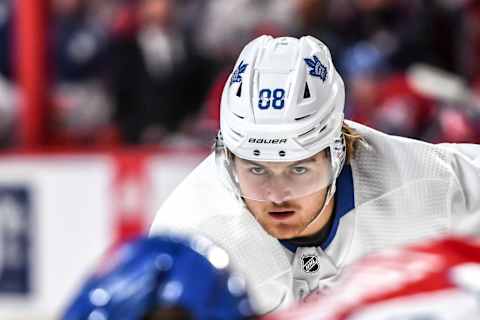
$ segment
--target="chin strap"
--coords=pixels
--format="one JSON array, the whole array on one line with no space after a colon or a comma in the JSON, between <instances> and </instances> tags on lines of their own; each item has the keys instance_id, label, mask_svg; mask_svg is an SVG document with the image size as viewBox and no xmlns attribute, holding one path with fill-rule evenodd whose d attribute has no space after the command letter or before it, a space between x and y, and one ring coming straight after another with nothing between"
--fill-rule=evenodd
<instances>
[{"instance_id":1,"label":"chin strap","mask_svg":"<svg viewBox=\"0 0 480 320\"><path fill-rule=\"evenodd\" d=\"M325 209L329 203L331 201L336 190L336 180L340 174L345 162L346 155L346 151L345 138L342 132L330 147L330 151L332 160L332 165L336 168L335 173L335 177L332 183L329 187L322 206L321 208L315 216L298 234L301 234L317 221L322 215Z\"/></svg>"},{"instance_id":2,"label":"chin strap","mask_svg":"<svg viewBox=\"0 0 480 320\"><path fill-rule=\"evenodd\" d=\"M302 230L298 232L298 236L301 234L317 221L323 214L325 209L333 197L333 196L335 192L335 180L329 187L322 206L320 210L318 212L312 219Z\"/></svg>"}]
</instances>

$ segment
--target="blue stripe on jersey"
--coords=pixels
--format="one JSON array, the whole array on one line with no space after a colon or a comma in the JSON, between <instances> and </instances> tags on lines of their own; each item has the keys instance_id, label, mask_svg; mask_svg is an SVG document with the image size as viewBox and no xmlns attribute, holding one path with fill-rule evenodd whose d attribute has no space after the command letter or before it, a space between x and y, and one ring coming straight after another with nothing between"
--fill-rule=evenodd
<instances>
[{"instance_id":1,"label":"blue stripe on jersey","mask_svg":"<svg viewBox=\"0 0 480 320\"><path fill-rule=\"evenodd\" d=\"M327 237L321 244L321 248L324 250L328 247L333 240L337 232L338 227L340 219L341 218L354 208L354 196L353 181L352 170L350 165L345 165L342 170L337 180L337 188L334 197L335 200L334 219L332 226L329 233Z\"/></svg>"},{"instance_id":2,"label":"blue stripe on jersey","mask_svg":"<svg viewBox=\"0 0 480 320\"><path fill-rule=\"evenodd\" d=\"M344 165L340 174L336 182L336 191L334 195L334 199L335 203L333 215L333 221L328 235L324 241L319 246L324 250L328 247L335 237L338 229L340 219L346 214L354 208L354 198L353 179L351 165ZM289 250L295 253L298 246L287 240L280 240L280 243Z\"/></svg>"}]
</instances>

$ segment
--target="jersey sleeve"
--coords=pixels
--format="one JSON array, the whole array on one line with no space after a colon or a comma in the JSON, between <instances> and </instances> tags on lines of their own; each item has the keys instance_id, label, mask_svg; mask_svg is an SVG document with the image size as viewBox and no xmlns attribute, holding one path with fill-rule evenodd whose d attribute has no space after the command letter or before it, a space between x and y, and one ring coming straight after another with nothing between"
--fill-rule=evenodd
<instances>
[{"instance_id":1,"label":"jersey sleeve","mask_svg":"<svg viewBox=\"0 0 480 320\"><path fill-rule=\"evenodd\" d=\"M452 180L450 186L449 198L451 211L451 231L456 232L480 235L480 145L470 144L450 144L448 145L442 145L451 151Z\"/></svg>"}]
</instances>

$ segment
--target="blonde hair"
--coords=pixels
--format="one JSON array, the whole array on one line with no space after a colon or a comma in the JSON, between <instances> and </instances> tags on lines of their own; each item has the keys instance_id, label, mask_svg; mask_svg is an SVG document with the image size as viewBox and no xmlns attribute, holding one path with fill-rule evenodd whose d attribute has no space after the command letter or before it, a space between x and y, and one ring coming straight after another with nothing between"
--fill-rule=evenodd
<instances>
[{"instance_id":1,"label":"blonde hair","mask_svg":"<svg viewBox=\"0 0 480 320\"><path fill-rule=\"evenodd\" d=\"M347 163L351 163L349 162L354 158L355 152L357 148L359 143L365 139L356 131L356 130L349 126L344 122L343 121L342 128L342 132L345 138L346 150L346 157Z\"/></svg>"}]
</instances>

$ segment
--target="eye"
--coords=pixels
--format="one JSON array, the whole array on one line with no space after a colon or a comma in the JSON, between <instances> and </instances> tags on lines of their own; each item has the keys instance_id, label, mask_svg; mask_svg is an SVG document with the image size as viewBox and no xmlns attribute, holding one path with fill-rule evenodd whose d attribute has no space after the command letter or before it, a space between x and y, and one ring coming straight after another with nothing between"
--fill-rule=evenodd
<instances>
[{"instance_id":1,"label":"eye","mask_svg":"<svg viewBox=\"0 0 480 320\"><path fill-rule=\"evenodd\" d=\"M266 171L265 168L261 167L251 167L249 170L252 174L257 175L261 175L265 174Z\"/></svg>"},{"instance_id":2,"label":"eye","mask_svg":"<svg viewBox=\"0 0 480 320\"><path fill-rule=\"evenodd\" d=\"M308 173L308 168L300 166L296 166L291 168L292 173L296 175L302 175L306 173L307 171Z\"/></svg>"}]
</instances>

